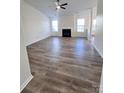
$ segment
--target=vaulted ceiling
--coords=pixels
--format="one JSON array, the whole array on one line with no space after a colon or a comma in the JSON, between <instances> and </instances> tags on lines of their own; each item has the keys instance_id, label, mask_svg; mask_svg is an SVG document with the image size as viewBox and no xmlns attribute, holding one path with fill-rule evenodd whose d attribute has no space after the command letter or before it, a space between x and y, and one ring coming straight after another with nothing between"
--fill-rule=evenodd
<instances>
[{"instance_id":1,"label":"vaulted ceiling","mask_svg":"<svg viewBox=\"0 0 124 93\"><path fill-rule=\"evenodd\" d=\"M66 7L66 10L61 9L58 11L56 10L56 6L55 4L56 0L25 0L25 1L37 9L42 12L46 15L51 18L55 18L59 16L67 15L71 15L79 12L84 10L92 8L97 5L97 0L60 0L60 3L68 3L68 5L64 7Z\"/></svg>"}]
</instances>

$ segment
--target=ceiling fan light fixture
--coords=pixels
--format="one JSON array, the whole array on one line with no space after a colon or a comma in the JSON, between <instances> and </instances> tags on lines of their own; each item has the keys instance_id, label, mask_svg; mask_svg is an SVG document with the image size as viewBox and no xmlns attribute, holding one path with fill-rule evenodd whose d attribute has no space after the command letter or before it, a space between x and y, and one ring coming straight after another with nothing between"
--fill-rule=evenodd
<instances>
[{"instance_id":1,"label":"ceiling fan light fixture","mask_svg":"<svg viewBox=\"0 0 124 93\"><path fill-rule=\"evenodd\" d=\"M60 9L60 6L57 6L57 9Z\"/></svg>"},{"instance_id":2,"label":"ceiling fan light fixture","mask_svg":"<svg viewBox=\"0 0 124 93\"><path fill-rule=\"evenodd\" d=\"M61 9L65 9L67 8L63 7L69 4L67 3L60 4L60 0L58 0L55 2L56 8L56 10L59 10L61 7Z\"/></svg>"}]
</instances>

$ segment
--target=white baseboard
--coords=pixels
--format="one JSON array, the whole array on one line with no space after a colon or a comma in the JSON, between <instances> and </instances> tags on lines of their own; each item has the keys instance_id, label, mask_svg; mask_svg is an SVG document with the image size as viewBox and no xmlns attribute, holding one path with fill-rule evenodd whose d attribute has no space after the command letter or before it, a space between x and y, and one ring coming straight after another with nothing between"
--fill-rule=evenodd
<instances>
[{"instance_id":1,"label":"white baseboard","mask_svg":"<svg viewBox=\"0 0 124 93\"><path fill-rule=\"evenodd\" d=\"M28 79L21 85L20 90L21 91L25 88L28 83L32 80L33 76L31 74Z\"/></svg>"},{"instance_id":2,"label":"white baseboard","mask_svg":"<svg viewBox=\"0 0 124 93\"><path fill-rule=\"evenodd\" d=\"M45 36L34 41L31 41L25 44L27 46L28 46L35 43L39 41L47 38L51 36L52 35L49 35Z\"/></svg>"},{"instance_id":3,"label":"white baseboard","mask_svg":"<svg viewBox=\"0 0 124 93\"><path fill-rule=\"evenodd\" d=\"M103 75L101 75L100 85L99 92L99 93L103 93ZM93 45L94 47L101 57L103 58L103 55L95 45L94 43Z\"/></svg>"},{"instance_id":4,"label":"white baseboard","mask_svg":"<svg viewBox=\"0 0 124 93\"><path fill-rule=\"evenodd\" d=\"M103 58L103 55L95 45L94 43L93 45L94 47L101 57Z\"/></svg>"}]
</instances>

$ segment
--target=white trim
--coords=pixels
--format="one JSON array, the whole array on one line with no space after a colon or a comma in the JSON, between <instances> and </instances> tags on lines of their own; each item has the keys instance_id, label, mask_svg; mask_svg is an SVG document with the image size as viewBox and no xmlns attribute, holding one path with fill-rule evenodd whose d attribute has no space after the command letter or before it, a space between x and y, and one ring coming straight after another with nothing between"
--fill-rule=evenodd
<instances>
[{"instance_id":1,"label":"white trim","mask_svg":"<svg viewBox=\"0 0 124 93\"><path fill-rule=\"evenodd\" d=\"M100 83L99 93L103 93L103 74L101 74L101 78Z\"/></svg>"},{"instance_id":2,"label":"white trim","mask_svg":"<svg viewBox=\"0 0 124 93\"><path fill-rule=\"evenodd\" d=\"M103 93L103 75L101 74L100 84L99 93ZM101 57L103 58L103 55L96 46L97 45L93 44L94 47Z\"/></svg>"},{"instance_id":3,"label":"white trim","mask_svg":"<svg viewBox=\"0 0 124 93\"><path fill-rule=\"evenodd\" d=\"M101 57L103 58L103 55L96 46L97 45L93 44L94 47Z\"/></svg>"},{"instance_id":4,"label":"white trim","mask_svg":"<svg viewBox=\"0 0 124 93\"><path fill-rule=\"evenodd\" d=\"M48 36L43 37L35 41L33 41L24 45L28 46L37 42L41 40L43 40L51 36L52 35L48 35Z\"/></svg>"},{"instance_id":5,"label":"white trim","mask_svg":"<svg viewBox=\"0 0 124 93\"><path fill-rule=\"evenodd\" d=\"M21 85L20 90L21 91L25 88L28 83L32 80L33 76L31 74L28 79Z\"/></svg>"}]
</instances>

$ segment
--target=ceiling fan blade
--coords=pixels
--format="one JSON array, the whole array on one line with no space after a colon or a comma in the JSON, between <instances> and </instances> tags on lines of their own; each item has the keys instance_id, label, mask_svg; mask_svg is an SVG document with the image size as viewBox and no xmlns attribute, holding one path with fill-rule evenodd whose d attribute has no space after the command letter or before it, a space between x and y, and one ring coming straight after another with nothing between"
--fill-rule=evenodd
<instances>
[{"instance_id":1,"label":"ceiling fan blade","mask_svg":"<svg viewBox=\"0 0 124 93\"><path fill-rule=\"evenodd\" d=\"M67 9L65 7L59 6L63 9Z\"/></svg>"},{"instance_id":2,"label":"ceiling fan blade","mask_svg":"<svg viewBox=\"0 0 124 93\"><path fill-rule=\"evenodd\" d=\"M61 4L60 6L64 6L69 4L67 3L63 3L65 4Z\"/></svg>"}]
</instances>

